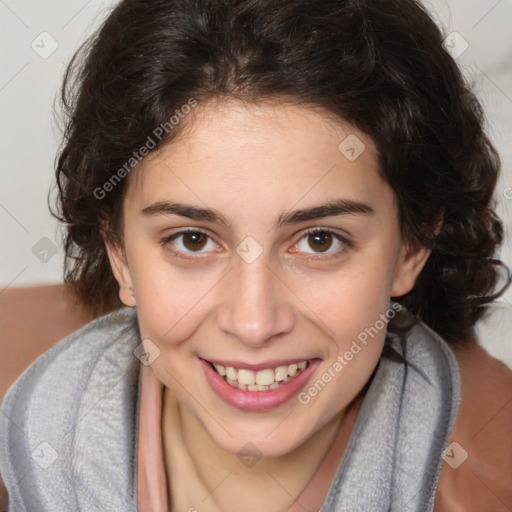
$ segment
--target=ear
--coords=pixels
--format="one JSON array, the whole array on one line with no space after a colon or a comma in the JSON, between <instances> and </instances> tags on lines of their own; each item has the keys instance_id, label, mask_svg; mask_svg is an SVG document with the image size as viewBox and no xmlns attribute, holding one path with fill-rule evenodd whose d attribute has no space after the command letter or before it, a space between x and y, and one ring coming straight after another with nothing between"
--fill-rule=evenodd
<instances>
[{"instance_id":1,"label":"ear","mask_svg":"<svg viewBox=\"0 0 512 512\"><path fill-rule=\"evenodd\" d=\"M391 294L392 297L399 297L411 291L419 274L423 268L431 252L430 249L420 245L412 245L403 243L401 248L399 257L395 272Z\"/></svg>"},{"instance_id":2,"label":"ear","mask_svg":"<svg viewBox=\"0 0 512 512\"><path fill-rule=\"evenodd\" d=\"M105 242L106 248L112 271L119 286L119 295L120 299L126 306L135 307L136 303L133 288L132 278L125 252L122 247L116 244Z\"/></svg>"}]
</instances>

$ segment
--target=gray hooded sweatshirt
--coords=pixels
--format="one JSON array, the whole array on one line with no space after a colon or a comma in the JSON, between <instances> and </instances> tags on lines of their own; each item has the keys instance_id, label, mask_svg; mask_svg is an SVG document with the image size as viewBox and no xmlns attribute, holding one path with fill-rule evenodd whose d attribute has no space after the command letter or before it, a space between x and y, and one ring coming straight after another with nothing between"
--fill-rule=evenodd
<instances>
[{"instance_id":1,"label":"gray hooded sweatshirt","mask_svg":"<svg viewBox=\"0 0 512 512\"><path fill-rule=\"evenodd\" d=\"M135 309L124 308L93 321L61 341L34 361L10 388L0 408L0 473L8 491L10 512L135 512L137 508L137 447L140 380L140 362L133 352L141 342ZM388 334L388 343L400 357L381 356L360 409L350 437L320 512L411 511L423 512L432 511L445 451L455 422L460 400L460 377L455 357L446 342L420 321L412 329L403 343L396 336Z\"/></svg>"}]
</instances>

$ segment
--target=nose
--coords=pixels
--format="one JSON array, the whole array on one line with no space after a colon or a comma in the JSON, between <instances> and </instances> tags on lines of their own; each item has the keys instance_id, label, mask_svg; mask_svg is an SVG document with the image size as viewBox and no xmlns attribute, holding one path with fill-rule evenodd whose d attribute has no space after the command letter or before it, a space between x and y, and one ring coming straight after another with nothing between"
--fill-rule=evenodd
<instances>
[{"instance_id":1,"label":"nose","mask_svg":"<svg viewBox=\"0 0 512 512\"><path fill-rule=\"evenodd\" d=\"M224 283L223 299L218 307L216 316L218 327L224 332L237 338L248 347L255 348L266 345L276 337L292 331L296 321L296 317L291 298L292 293L270 268L264 258L260 256L257 260L251 263L247 263L241 258L235 261L233 269L228 274Z\"/></svg>"}]
</instances>

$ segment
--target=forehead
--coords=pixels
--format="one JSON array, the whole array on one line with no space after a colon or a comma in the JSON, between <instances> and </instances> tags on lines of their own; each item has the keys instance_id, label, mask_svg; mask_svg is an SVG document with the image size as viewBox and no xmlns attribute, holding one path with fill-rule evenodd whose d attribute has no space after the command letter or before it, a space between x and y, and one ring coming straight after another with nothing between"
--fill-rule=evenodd
<instances>
[{"instance_id":1,"label":"forehead","mask_svg":"<svg viewBox=\"0 0 512 512\"><path fill-rule=\"evenodd\" d=\"M368 200L377 193L377 202L394 204L394 195L378 173L378 154L372 139L354 127L319 108L282 102L265 102L255 105L232 101L199 104L191 117L185 119L178 136L169 144L145 158L136 170L127 193L127 201L137 207L147 206L151 202L168 200L175 197L205 203L223 203L222 207L233 210L235 206L244 207L250 202L253 206L289 208L295 204L342 197L357 200Z\"/></svg>"}]
</instances>

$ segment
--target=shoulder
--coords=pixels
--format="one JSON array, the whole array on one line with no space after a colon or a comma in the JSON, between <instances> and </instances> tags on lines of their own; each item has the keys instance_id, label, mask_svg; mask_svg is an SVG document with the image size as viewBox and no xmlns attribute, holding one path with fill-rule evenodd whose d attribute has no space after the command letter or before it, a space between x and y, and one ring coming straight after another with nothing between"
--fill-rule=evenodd
<instances>
[{"instance_id":1,"label":"shoulder","mask_svg":"<svg viewBox=\"0 0 512 512\"><path fill-rule=\"evenodd\" d=\"M13 406L16 401L28 398L39 384L44 382L47 396L65 394L72 388L80 387L81 382L80 375L87 374L86 367L89 371L107 354L113 350L117 352L122 349L125 341L134 339L133 334L137 329L135 311L128 308L124 308L96 319L90 322L66 337L42 354L25 369L8 390L0 407L4 411Z\"/></svg>"},{"instance_id":2,"label":"shoulder","mask_svg":"<svg viewBox=\"0 0 512 512\"><path fill-rule=\"evenodd\" d=\"M475 341L465 346L456 346L452 347L458 363L461 382L461 399L458 414L445 456L434 509L438 512L448 511L453 512L469 510L510 510L512 506L512 487L510 483L512 475L512 408L512 371L501 361L493 357Z\"/></svg>"},{"instance_id":3,"label":"shoulder","mask_svg":"<svg viewBox=\"0 0 512 512\"><path fill-rule=\"evenodd\" d=\"M62 435L75 431L77 421L94 402L94 395L112 389L129 368L137 367L133 352L139 341L135 311L124 308L91 322L62 340L40 356L20 375L9 389L0 407L0 471L9 495L17 484L19 474L30 475L35 471L34 456L40 453L51 458L57 453L62 457L71 447L74 435ZM29 482L31 477L21 480Z\"/></svg>"}]
</instances>

